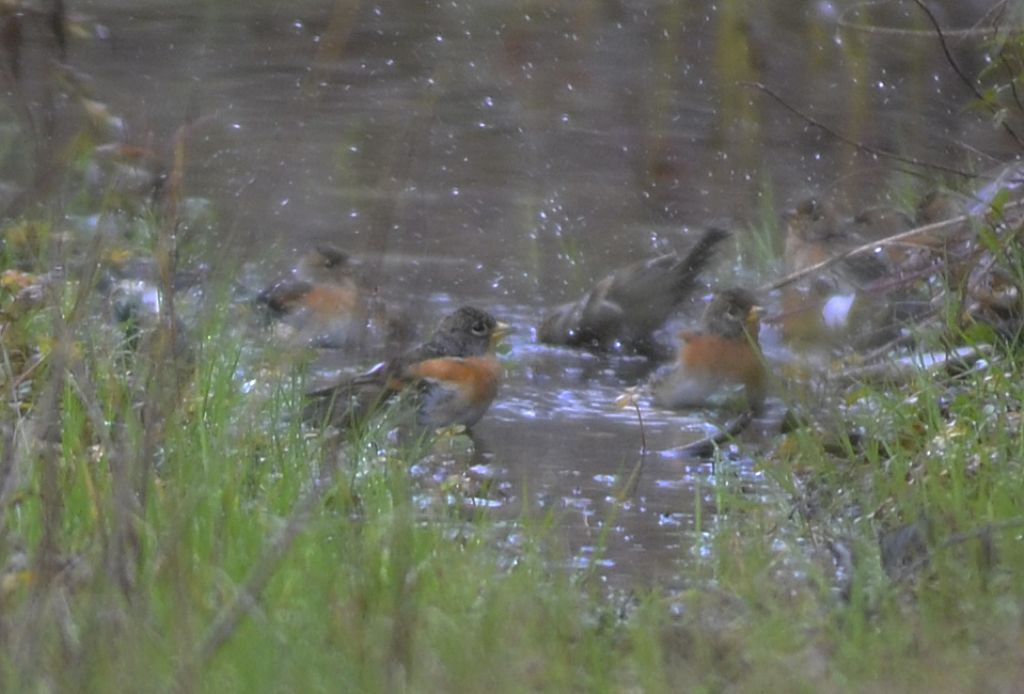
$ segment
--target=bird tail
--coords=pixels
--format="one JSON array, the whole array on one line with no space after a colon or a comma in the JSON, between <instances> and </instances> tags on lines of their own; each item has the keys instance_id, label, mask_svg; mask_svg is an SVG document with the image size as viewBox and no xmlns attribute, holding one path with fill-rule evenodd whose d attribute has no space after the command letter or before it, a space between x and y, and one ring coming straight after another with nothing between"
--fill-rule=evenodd
<instances>
[{"instance_id":1,"label":"bird tail","mask_svg":"<svg viewBox=\"0 0 1024 694\"><path fill-rule=\"evenodd\" d=\"M303 419L311 425L319 427L332 423L344 429L364 422L381 409L396 391L389 382L388 363L380 363L363 373L336 383L308 390L305 394L305 402L303 410Z\"/></svg>"},{"instance_id":2,"label":"bird tail","mask_svg":"<svg viewBox=\"0 0 1024 694\"><path fill-rule=\"evenodd\" d=\"M677 296L688 293L695 283L698 276L707 266L711 260L718 245L731 236L730 232L717 227L709 227L689 251L677 264L676 287Z\"/></svg>"}]
</instances>

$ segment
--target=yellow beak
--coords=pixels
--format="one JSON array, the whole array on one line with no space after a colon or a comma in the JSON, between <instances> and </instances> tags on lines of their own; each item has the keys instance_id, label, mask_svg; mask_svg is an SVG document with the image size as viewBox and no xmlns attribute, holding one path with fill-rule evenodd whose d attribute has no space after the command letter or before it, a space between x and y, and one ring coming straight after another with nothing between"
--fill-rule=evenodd
<instances>
[{"instance_id":1,"label":"yellow beak","mask_svg":"<svg viewBox=\"0 0 1024 694\"><path fill-rule=\"evenodd\" d=\"M498 321L493 329L490 341L491 347L495 346L507 335L513 332L513 328L509 324L499 321Z\"/></svg>"}]
</instances>

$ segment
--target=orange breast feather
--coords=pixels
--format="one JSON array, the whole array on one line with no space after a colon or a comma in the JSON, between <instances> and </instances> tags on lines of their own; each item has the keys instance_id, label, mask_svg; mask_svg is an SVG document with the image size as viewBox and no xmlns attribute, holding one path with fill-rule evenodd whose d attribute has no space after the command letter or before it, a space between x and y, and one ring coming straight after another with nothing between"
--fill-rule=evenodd
<instances>
[{"instance_id":1,"label":"orange breast feather","mask_svg":"<svg viewBox=\"0 0 1024 694\"><path fill-rule=\"evenodd\" d=\"M305 298L305 303L314 313L323 314L345 313L354 311L357 306L357 299L356 292L350 288L338 285L322 285L315 285Z\"/></svg>"},{"instance_id":2,"label":"orange breast feather","mask_svg":"<svg viewBox=\"0 0 1024 694\"><path fill-rule=\"evenodd\" d=\"M468 399L474 402L489 401L495 397L499 385L500 367L495 357L486 357L452 358L437 358L423 361L411 366L407 371L408 377L427 379L452 385L457 384L465 393Z\"/></svg>"},{"instance_id":3,"label":"orange breast feather","mask_svg":"<svg viewBox=\"0 0 1024 694\"><path fill-rule=\"evenodd\" d=\"M703 372L722 379L724 383L745 384L748 388L757 389L761 386L764 375L764 368L760 356L751 343L745 340L728 340L706 335L696 335L690 334L685 336L686 342L685 349L681 350L680 361L685 372L694 373Z\"/></svg>"}]
</instances>

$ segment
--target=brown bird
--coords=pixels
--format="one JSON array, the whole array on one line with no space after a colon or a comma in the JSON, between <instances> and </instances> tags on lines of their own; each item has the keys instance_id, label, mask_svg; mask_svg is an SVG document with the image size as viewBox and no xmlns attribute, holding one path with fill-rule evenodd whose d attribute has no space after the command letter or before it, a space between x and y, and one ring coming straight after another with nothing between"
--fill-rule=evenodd
<instances>
[{"instance_id":1,"label":"brown bird","mask_svg":"<svg viewBox=\"0 0 1024 694\"><path fill-rule=\"evenodd\" d=\"M738 394L750 409L760 409L766 396L767 375L758 341L760 309L751 292L741 288L733 288L716 293L702 317L697 331L681 331L677 360L667 371L657 375L651 385L654 405L674 409L708 406L731 401L731 396Z\"/></svg>"},{"instance_id":2,"label":"brown bird","mask_svg":"<svg viewBox=\"0 0 1024 694\"><path fill-rule=\"evenodd\" d=\"M425 343L352 379L308 392L307 418L320 424L329 420L342 426L363 421L396 396L408 396L413 402L417 425L426 428L441 428L456 425L471 427L485 414L495 397L501 380L500 367L495 352L498 342L511 331L507 324L497 321L490 313L466 305L446 317Z\"/></svg>"},{"instance_id":3,"label":"brown bird","mask_svg":"<svg viewBox=\"0 0 1024 694\"><path fill-rule=\"evenodd\" d=\"M865 252L847 257L784 288L782 295L782 314L774 320L780 323L783 338L788 342L802 346L822 346L851 343L862 346L883 340L890 334L892 310L883 297L869 295L865 289L883 281L892 274L887 258L880 253ZM814 198L809 198L781 215L786 229L785 250L786 270L791 273L804 270L865 244L860 232L868 228L870 218L865 216L852 221L843 221L831 206Z\"/></svg>"},{"instance_id":4,"label":"brown bird","mask_svg":"<svg viewBox=\"0 0 1024 694\"><path fill-rule=\"evenodd\" d=\"M651 355L656 352L653 335L697 285L697 278L709 263L716 247L730 235L724 230L712 228L707 230L684 257L672 253L626 266L600 280L589 292L576 301L567 303L553 310L542 322L538 331L539 340L546 343L587 349L600 352L619 352Z\"/></svg>"},{"instance_id":5,"label":"brown bird","mask_svg":"<svg viewBox=\"0 0 1024 694\"><path fill-rule=\"evenodd\" d=\"M353 262L348 254L328 244L320 244L303 256L292 276L273 283L256 297L256 301L268 309L270 317L281 322L291 330L298 341L315 347L336 348L357 345L364 337L367 324L366 298L357 281Z\"/></svg>"},{"instance_id":6,"label":"brown bird","mask_svg":"<svg viewBox=\"0 0 1024 694\"><path fill-rule=\"evenodd\" d=\"M785 211L782 216L786 231L785 254L787 272L793 272L805 269L851 250L866 243L861 234L869 225L871 217L861 216L850 222L842 220L832 206L815 198L808 198L792 209ZM828 272L849 285L860 286L884 277L888 269L884 260L877 254L864 252L845 258L829 268Z\"/></svg>"}]
</instances>

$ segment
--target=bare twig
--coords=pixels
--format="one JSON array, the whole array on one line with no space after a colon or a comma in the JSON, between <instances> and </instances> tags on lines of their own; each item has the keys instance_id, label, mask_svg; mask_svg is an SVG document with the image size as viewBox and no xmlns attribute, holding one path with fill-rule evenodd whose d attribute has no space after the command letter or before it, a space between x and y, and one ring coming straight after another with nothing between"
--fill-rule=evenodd
<instances>
[{"instance_id":1,"label":"bare twig","mask_svg":"<svg viewBox=\"0 0 1024 694\"><path fill-rule=\"evenodd\" d=\"M641 437L641 453L644 454L648 451L645 432L645 427L639 402L635 401L633 403L638 419Z\"/></svg>"},{"instance_id":2,"label":"bare twig","mask_svg":"<svg viewBox=\"0 0 1024 694\"><path fill-rule=\"evenodd\" d=\"M783 97L762 82L740 82L739 84L757 89L765 93L789 111L810 124L824 131L838 140L858 150L877 156L890 159L914 166L931 169L967 178L973 178L977 175L957 168L912 157L907 157L891 151L878 148L865 144L843 134L824 123L816 119L787 102Z\"/></svg>"},{"instance_id":3,"label":"bare twig","mask_svg":"<svg viewBox=\"0 0 1024 694\"><path fill-rule=\"evenodd\" d=\"M754 411L749 409L729 422L713 436L706 437L686 445L673 449L686 457L706 458L711 456L718 447L742 433L753 420Z\"/></svg>"},{"instance_id":4,"label":"bare twig","mask_svg":"<svg viewBox=\"0 0 1024 694\"><path fill-rule=\"evenodd\" d=\"M949 536L937 545L936 550L946 550L968 541L976 539L986 540L994 532L1017 528L1024 525L1024 518L1016 517L987 524L979 528ZM921 555L902 568L897 576L893 580L894 584L903 582L912 577L922 568L929 563L934 552L926 549Z\"/></svg>"},{"instance_id":5,"label":"bare twig","mask_svg":"<svg viewBox=\"0 0 1024 694\"><path fill-rule=\"evenodd\" d=\"M1022 103L1019 93L1016 87L1016 76L1012 68L1004 56L1001 59L1001 63L1007 72L1008 80L1008 84L1011 91L1011 94L1018 109L1024 112L1024 103Z\"/></svg>"},{"instance_id":6,"label":"bare twig","mask_svg":"<svg viewBox=\"0 0 1024 694\"><path fill-rule=\"evenodd\" d=\"M842 13L837 21L837 25L843 28L880 36L913 37L931 36L931 32L922 29L872 25L849 20L847 16L858 11L862 7L866 5L881 4L887 0L875 0L867 2L858 3L848 8ZM949 29L944 32L947 37L964 38L982 36L993 33L995 27L1001 21L1006 9L1006 0L1000 0L989 10L971 27L960 29ZM989 28L981 28L982 23L987 23Z\"/></svg>"},{"instance_id":7,"label":"bare twig","mask_svg":"<svg viewBox=\"0 0 1024 694\"><path fill-rule=\"evenodd\" d=\"M969 213L930 224L918 227L858 246L840 254L831 257L821 262L791 273L768 285L762 287L757 291L764 293L779 289L805 277L819 272L839 262L848 257L862 253L871 252L878 248L899 243L916 236L953 228L966 221L973 219L978 215ZM1003 211L1024 207L1024 200L1005 203Z\"/></svg>"},{"instance_id":8,"label":"bare twig","mask_svg":"<svg viewBox=\"0 0 1024 694\"><path fill-rule=\"evenodd\" d=\"M964 72L950 52L944 33L936 17L922 0L912 0L915 4L923 11L934 28L947 62L961 80L971 91L980 102L989 106L990 110L995 110L985 99L984 95L980 91L974 81ZM1005 120L1001 124L1002 128L1010 135L1019 146L1024 147L1024 142Z\"/></svg>"},{"instance_id":9,"label":"bare twig","mask_svg":"<svg viewBox=\"0 0 1024 694\"><path fill-rule=\"evenodd\" d=\"M192 690L195 677L200 669L212 659L235 632L243 620L259 602L261 595L296 539L306 528L325 493L332 488L338 467L338 461L325 461L325 467L321 475L315 476L308 490L296 503L286 524L268 544L237 593L233 601L222 607L211 625L192 653L178 669L172 683L173 691L186 692ZM334 451L333 447L327 446L326 451Z\"/></svg>"},{"instance_id":10,"label":"bare twig","mask_svg":"<svg viewBox=\"0 0 1024 694\"><path fill-rule=\"evenodd\" d=\"M937 373L949 369L954 364L973 364L992 353L992 348L986 344L954 350L940 357L933 354L894 360L890 359L855 367L851 367L836 375L836 379L843 382L852 381L860 382L871 380L880 380L890 382L909 382L920 374L922 370L931 373Z\"/></svg>"},{"instance_id":11,"label":"bare twig","mask_svg":"<svg viewBox=\"0 0 1024 694\"><path fill-rule=\"evenodd\" d=\"M629 393L628 400L632 404L636 412L639 424L641 439L641 453L640 458L637 463L633 468L623 487L618 494L617 498L620 502L623 501L635 491L643 469L648 451L645 429L641 408L639 402L634 393Z\"/></svg>"}]
</instances>

